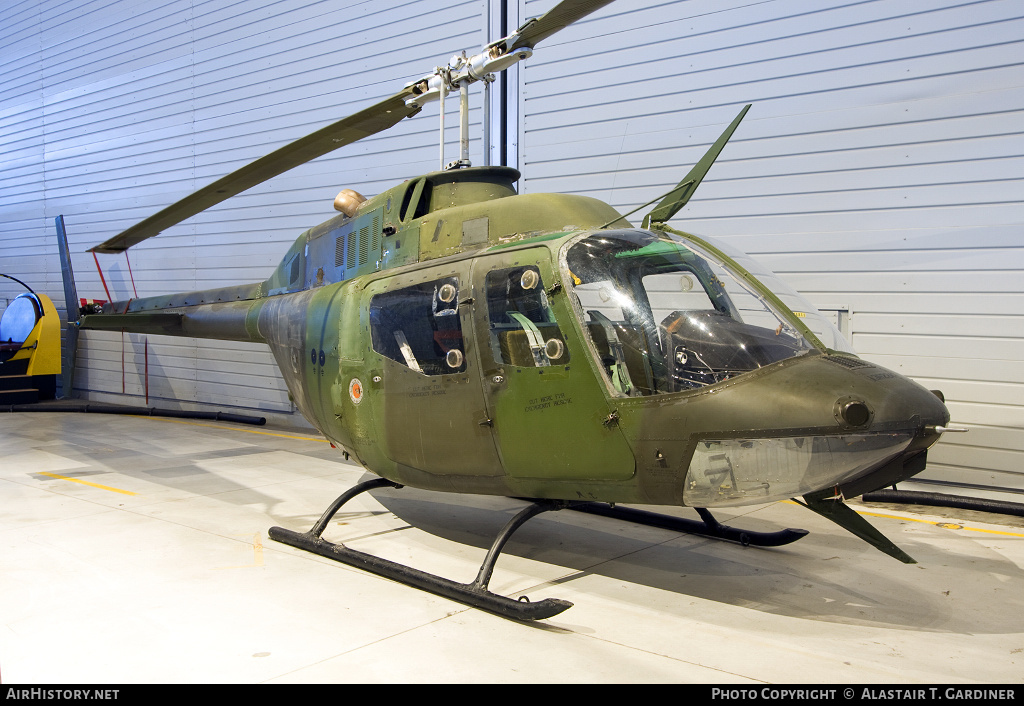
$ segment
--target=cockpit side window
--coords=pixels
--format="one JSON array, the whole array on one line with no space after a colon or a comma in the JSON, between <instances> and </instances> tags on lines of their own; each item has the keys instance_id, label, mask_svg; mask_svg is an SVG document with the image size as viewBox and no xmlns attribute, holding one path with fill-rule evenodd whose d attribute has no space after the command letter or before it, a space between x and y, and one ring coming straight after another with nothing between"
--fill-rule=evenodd
<instances>
[{"instance_id":1,"label":"cockpit side window","mask_svg":"<svg viewBox=\"0 0 1024 706\"><path fill-rule=\"evenodd\" d=\"M649 338L651 326L644 318L637 304L638 298L646 300L642 288L633 287L629 278L609 278L601 277L589 282L581 282L575 286L573 291L585 317L587 333L596 346L603 366L617 391L626 395L645 395L654 393L655 384L652 363L653 346Z\"/></svg>"},{"instance_id":2,"label":"cockpit side window","mask_svg":"<svg viewBox=\"0 0 1024 706\"><path fill-rule=\"evenodd\" d=\"M464 341L458 308L459 281L455 276L379 294L370 299L370 317L372 344L375 351L422 374L431 375L451 374L465 371Z\"/></svg>"},{"instance_id":3,"label":"cockpit side window","mask_svg":"<svg viewBox=\"0 0 1024 706\"><path fill-rule=\"evenodd\" d=\"M540 367L567 363L569 359L563 336L550 308L539 270L535 265L492 270L487 274L485 281L491 352L496 362L522 367Z\"/></svg>"}]
</instances>

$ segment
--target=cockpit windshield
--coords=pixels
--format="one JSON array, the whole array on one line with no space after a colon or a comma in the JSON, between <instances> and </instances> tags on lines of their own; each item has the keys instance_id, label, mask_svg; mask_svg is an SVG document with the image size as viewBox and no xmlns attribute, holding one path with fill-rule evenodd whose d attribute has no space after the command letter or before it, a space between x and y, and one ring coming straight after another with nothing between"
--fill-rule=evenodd
<instances>
[{"instance_id":1,"label":"cockpit windshield","mask_svg":"<svg viewBox=\"0 0 1024 706\"><path fill-rule=\"evenodd\" d=\"M640 396L684 391L704 387L810 351L815 347L758 289L744 282L743 274L696 244L676 235L637 230L597 232L569 245L562 259L565 281L571 282L576 312L615 391L624 396ZM831 328L837 340L843 340L837 331L795 292L785 290L787 305L800 301L802 321L811 318L811 330Z\"/></svg>"}]
</instances>

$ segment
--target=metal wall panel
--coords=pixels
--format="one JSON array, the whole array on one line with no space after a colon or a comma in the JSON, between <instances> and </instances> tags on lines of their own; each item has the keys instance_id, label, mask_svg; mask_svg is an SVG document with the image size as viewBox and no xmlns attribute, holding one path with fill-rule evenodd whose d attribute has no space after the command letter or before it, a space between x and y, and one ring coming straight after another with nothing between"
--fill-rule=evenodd
<instances>
[{"instance_id":1,"label":"metal wall panel","mask_svg":"<svg viewBox=\"0 0 1024 706\"><path fill-rule=\"evenodd\" d=\"M734 0L638 1L612 4L552 40L521 68L520 153L523 192L559 191L595 196L625 212L671 189L747 102L754 105L691 203L673 220L676 227L722 238L756 256L823 309L843 311L850 338L859 354L945 392L954 421L971 426L970 434L947 435L931 453L926 479L1024 492L1024 168L1024 7L1012 0L880 0L863 2L778 0L753 4ZM551 3L544 0L519 0L522 17L540 15Z\"/></svg>"},{"instance_id":2,"label":"metal wall panel","mask_svg":"<svg viewBox=\"0 0 1024 706\"><path fill-rule=\"evenodd\" d=\"M771 1L752 4L738 0L621 0L544 42L534 57L513 72L508 161L524 171L523 192L555 191L596 196L626 211L668 190L748 101L754 106L693 200L674 220L678 227L722 238L762 259L822 308L841 312L854 346L863 356L945 391L955 420L973 427L969 434L946 438L932 451L928 477L940 481L1024 491L1024 246L1020 243L1024 170L1024 13L1016 0ZM81 296L105 296L87 248L237 167L396 90L463 49L477 49L501 27L500 2L244 0L166 0L142 2L27 0L0 6L0 266L63 303L52 217L65 214ZM124 257L100 256L115 299L264 279L300 231L332 215L329 202L341 187L371 193L437 166L436 109L430 106L423 115L251 190L131 250L131 275ZM150 396L158 403L179 400L289 413L288 395L264 346L89 332L83 335L77 393L102 400L144 396L148 346ZM555 0L508 1L506 27L549 10ZM454 101L449 101L449 159L457 142ZM492 113L490 154L496 156L500 117ZM0 280L0 307L19 290ZM473 123L483 121L479 92L473 92ZM483 139L473 140L473 161L482 163Z\"/></svg>"},{"instance_id":3,"label":"metal wall panel","mask_svg":"<svg viewBox=\"0 0 1024 706\"><path fill-rule=\"evenodd\" d=\"M463 49L477 49L487 41L487 1L390 0L386 2L283 0L81 0L29 0L0 10L0 271L17 276L64 307L53 217L64 214L80 297L107 298L87 249L215 179L291 141L396 92ZM295 238L306 229L336 214L330 206L339 189L353 188L368 196L438 166L437 107L429 106L419 117L260 185L137 246L126 256L98 256L112 298L121 299L258 281L268 277ZM271 412L301 424L268 349L261 345L86 331L81 337L75 396L136 404L148 393L150 404L193 407L205 404ZM449 156L457 150L457 101L447 101ZM0 280L0 309L20 291L16 284ZM483 142L477 129L470 149L475 163L482 163ZM481 97L472 97L471 122L481 123Z\"/></svg>"}]
</instances>

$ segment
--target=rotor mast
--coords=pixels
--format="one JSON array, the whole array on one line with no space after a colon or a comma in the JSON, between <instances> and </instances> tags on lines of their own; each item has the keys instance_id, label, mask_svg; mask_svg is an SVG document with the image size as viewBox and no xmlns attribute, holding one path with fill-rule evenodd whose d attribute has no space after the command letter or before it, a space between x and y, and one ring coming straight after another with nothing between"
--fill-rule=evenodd
<instances>
[{"instance_id":1,"label":"rotor mast","mask_svg":"<svg viewBox=\"0 0 1024 706\"><path fill-rule=\"evenodd\" d=\"M452 69L457 69L468 60L464 51L461 55L454 55L447 66L435 68L435 74L441 78L441 88L438 94L440 106L440 140L440 170L445 170L472 166L469 157L469 98L468 89L470 81L465 78L452 79ZM448 92L458 87L459 93L460 137L460 154L459 159L446 164L445 159L446 144L445 133L445 120L446 116L445 99ZM492 72L482 78L486 85L496 79Z\"/></svg>"},{"instance_id":2,"label":"rotor mast","mask_svg":"<svg viewBox=\"0 0 1024 706\"><path fill-rule=\"evenodd\" d=\"M470 57L464 52L451 58L447 66L435 68L433 72L405 86L415 94L406 100L406 105L411 108L421 108L427 103L438 100L440 104L440 169L445 170L471 166L469 155L469 85L478 81L484 81L487 85L495 80L495 74L522 60L532 56L532 47L520 47L510 50L505 48L519 36L517 32L509 36L487 45L481 53ZM459 93L460 137L460 150L459 159L445 163L445 99L448 93L457 89Z\"/></svg>"}]
</instances>

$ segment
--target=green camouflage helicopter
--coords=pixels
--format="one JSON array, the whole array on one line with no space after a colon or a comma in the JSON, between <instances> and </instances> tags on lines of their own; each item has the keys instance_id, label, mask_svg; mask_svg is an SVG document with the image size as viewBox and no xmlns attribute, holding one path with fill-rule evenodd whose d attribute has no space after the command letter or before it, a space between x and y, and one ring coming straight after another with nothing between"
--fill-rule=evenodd
<instances>
[{"instance_id":1,"label":"green camouflage helicopter","mask_svg":"<svg viewBox=\"0 0 1024 706\"><path fill-rule=\"evenodd\" d=\"M556 598L530 602L497 595L486 589L497 558L512 532L541 511L569 508L762 546L786 544L806 534L802 529L757 534L720 525L707 509L795 499L904 562L913 562L842 501L892 484L924 470L927 450L947 428L949 415L939 394L855 356L838 331L808 302L747 256L722 244L671 228L666 223L685 205L742 119L744 110L687 176L634 227L608 204L583 196L516 193L516 169L468 165L466 88L530 56L537 43L612 0L565 0L470 58L464 54L385 100L302 138L214 182L93 249L101 253L119 252L288 169L387 128L456 90L462 102L462 155L446 169L414 178L368 199L346 189L334 203L342 214L301 234L270 278L253 284L112 303L79 321L81 328L268 343L298 408L333 444L380 478L359 484L337 499L308 533L273 527L270 538L519 620L548 618L572 605ZM444 492L513 496L531 502L499 532L474 582L465 585L328 542L320 535L344 502L371 488L406 485ZM701 522L614 506L619 503L694 507Z\"/></svg>"}]
</instances>

